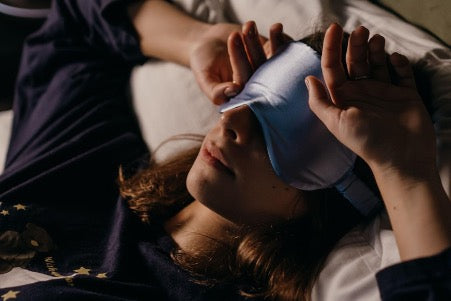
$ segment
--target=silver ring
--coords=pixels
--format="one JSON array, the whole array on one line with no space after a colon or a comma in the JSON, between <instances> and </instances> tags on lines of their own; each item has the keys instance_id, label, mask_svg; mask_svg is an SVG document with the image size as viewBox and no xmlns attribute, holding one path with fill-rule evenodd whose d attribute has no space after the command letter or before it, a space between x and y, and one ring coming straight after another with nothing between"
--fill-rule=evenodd
<instances>
[{"instance_id":1,"label":"silver ring","mask_svg":"<svg viewBox=\"0 0 451 301\"><path fill-rule=\"evenodd\" d=\"M364 75L360 76L357 76L352 79L354 80L359 80L370 79L370 76L368 75Z\"/></svg>"}]
</instances>

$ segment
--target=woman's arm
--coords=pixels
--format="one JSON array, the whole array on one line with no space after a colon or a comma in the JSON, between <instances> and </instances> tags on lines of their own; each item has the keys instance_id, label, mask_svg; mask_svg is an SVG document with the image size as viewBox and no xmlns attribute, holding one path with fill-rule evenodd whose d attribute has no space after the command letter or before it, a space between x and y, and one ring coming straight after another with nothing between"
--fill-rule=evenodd
<instances>
[{"instance_id":1,"label":"woman's arm","mask_svg":"<svg viewBox=\"0 0 451 301\"><path fill-rule=\"evenodd\" d=\"M341 62L341 49L342 29L334 24L328 30L325 37L322 64L325 81L331 98L329 98L325 88L316 78L309 77L310 105L312 109L338 139L366 161L373 171L391 220L402 261L436 254L451 246L451 204L441 185L435 163L435 135L430 119L416 90L412 71L406 58L398 54L391 55L390 60L398 78L398 84L391 83L385 58L383 37L376 35L368 41L369 35L368 31L362 27L355 30L350 37L347 54L347 64L349 75L357 80L348 80ZM372 79L357 79L372 74Z\"/></svg>"},{"instance_id":2,"label":"woman's arm","mask_svg":"<svg viewBox=\"0 0 451 301\"><path fill-rule=\"evenodd\" d=\"M241 30L241 26L236 24L228 24L224 23L213 25L199 21L185 14L168 2L157 0L139 1L129 6L129 14L140 38L141 51L147 56L174 62L191 68L202 91L216 104L221 104L241 90L241 86L233 81L227 48L227 40L230 33Z\"/></svg>"},{"instance_id":3,"label":"woman's arm","mask_svg":"<svg viewBox=\"0 0 451 301\"><path fill-rule=\"evenodd\" d=\"M187 15L168 2L157 0L148 0L130 4L128 11L131 19L140 39L141 51L147 56L174 62L185 66L190 67L201 89L214 104L221 104L237 94L246 83L238 74L233 72L233 67L230 62L230 48L240 48L244 43L249 46L249 59L252 63L253 70L274 53L276 49L291 38L283 34L282 24L275 24L270 30L270 41L259 35L255 22L249 22L243 26L229 23L208 24L197 20ZM237 31L239 35L230 35Z\"/></svg>"},{"instance_id":4,"label":"woman's arm","mask_svg":"<svg viewBox=\"0 0 451 301\"><path fill-rule=\"evenodd\" d=\"M309 103L312 110L338 139L366 161L372 170L390 217L402 262L378 272L376 276L382 300L450 300L451 293L451 203L443 190L435 164L435 136L431 121L416 90L412 71L406 58L398 54L393 54L388 58L396 74L396 84L392 83L387 67L384 49L384 39L376 34L368 42L369 32L363 27L356 29L350 36L347 53L347 70L352 80L348 79L341 61L341 49L342 29L337 25L332 25L326 33L322 58L322 68L327 89L317 78L309 77L305 81L309 89Z\"/></svg>"},{"instance_id":5,"label":"woman's arm","mask_svg":"<svg viewBox=\"0 0 451 301\"><path fill-rule=\"evenodd\" d=\"M156 0L140 1L130 5L128 11L140 39L141 50L146 56L174 62L186 66L190 66L190 61L189 54L194 45L212 26L212 25L199 21L185 14L166 1ZM240 30L240 26L230 24L230 31ZM229 33L224 34L224 39L226 41Z\"/></svg>"},{"instance_id":6,"label":"woman's arm","mask_svg":"<svg viewBox=\"0 0 451 301\"><path fill-rule=\"evenodd\" d=\"M430 166L428 171L423 175L417 175L418 170L423 166L415 166L414 162L408 170L395 170L373 165L372 169L386 206L395 235L402 261L435 255L451 246L451 204L444 190L437 171L434 165Z\"/></svg>"}]
</instances>

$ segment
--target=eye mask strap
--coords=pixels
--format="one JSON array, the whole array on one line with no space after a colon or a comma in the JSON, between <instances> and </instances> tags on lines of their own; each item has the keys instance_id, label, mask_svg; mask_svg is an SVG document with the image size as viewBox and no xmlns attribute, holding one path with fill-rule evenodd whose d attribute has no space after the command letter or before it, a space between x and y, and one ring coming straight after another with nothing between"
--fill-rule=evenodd
<instances>
[{"instance_id":1,"label":"eye mask strap","mask_svg":"<svg viewBox=\"0 0 451 301\"><path fill-rule=\"evenodd\" d=\"M334 185L337 190L352 204L354 208L358 210L362 215L368 217L372 216L380 210L382 206L381 200L368 187L364 182L357 177L353 171L349 171L345 176Z\"/></svg>"}]
</instances>

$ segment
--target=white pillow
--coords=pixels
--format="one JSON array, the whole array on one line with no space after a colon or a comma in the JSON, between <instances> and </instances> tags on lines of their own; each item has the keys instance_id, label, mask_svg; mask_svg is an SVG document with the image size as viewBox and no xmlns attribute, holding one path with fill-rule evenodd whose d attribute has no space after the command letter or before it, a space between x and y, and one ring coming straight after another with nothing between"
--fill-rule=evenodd
<instances>
[{"instance_id":1,"label":"white pillow","mask_svg":"<svg viewBox=\"0 0 451 301\"><path fill-rule=\"evenodd\" d=\"M158 147L166 140L181 134L206 134L219 117L218 110L201 91L189 69L172 63L158 61L154 61L134 69L131 80L132 99L144 138L152 151ZM163 145L153 156L158 161L163 160L172 154L191 146L199 144L189 140L182 140L178 141L172 141Z\"/></svg>"}]
</instances>

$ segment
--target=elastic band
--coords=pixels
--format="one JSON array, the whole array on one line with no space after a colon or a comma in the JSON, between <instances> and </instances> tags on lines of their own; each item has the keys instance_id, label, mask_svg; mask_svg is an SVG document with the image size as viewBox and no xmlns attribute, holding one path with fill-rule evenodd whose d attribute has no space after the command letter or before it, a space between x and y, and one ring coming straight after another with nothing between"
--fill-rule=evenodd
<instances>
[{"instance_id":1,"label":"elastic band","mask_svg":"<svg viewBox=\"0 0 451 301\"><path fill-rule=\"evenodd\" d=\"M354 173L355 172L349 171L336 185L335 183L335 188L352 204L355 209L365 217L369 217L373 215L381 209L382 205L382 201L369 189L367 185L360 180Z\"/></svg>"}]
</instances>

